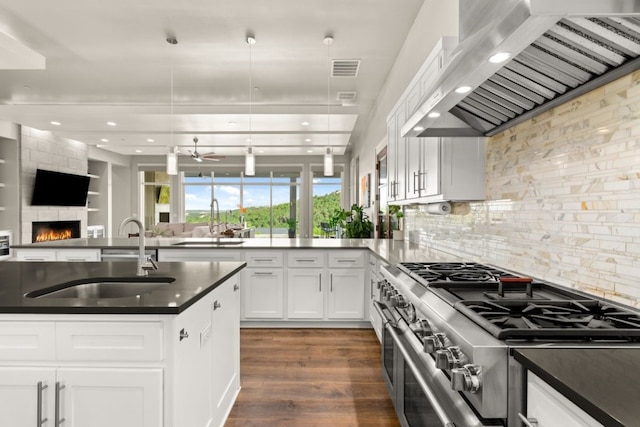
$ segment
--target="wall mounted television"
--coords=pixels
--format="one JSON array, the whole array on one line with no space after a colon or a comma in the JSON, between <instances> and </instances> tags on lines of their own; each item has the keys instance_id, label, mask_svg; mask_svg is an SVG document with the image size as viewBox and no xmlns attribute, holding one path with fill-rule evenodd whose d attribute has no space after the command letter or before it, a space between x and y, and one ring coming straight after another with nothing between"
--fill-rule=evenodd
<instances>
[{"instance_id":1,"label":"wall mounted television","mask_svg":"<svg viewBox=\"0 0 640 427\"><path fill-rule=\"evenodd\" d=\"M31 204L33 206L86 206L90 177L87 175L79 175L50 171L37 168Z\"/></svg>"}]
</instances>

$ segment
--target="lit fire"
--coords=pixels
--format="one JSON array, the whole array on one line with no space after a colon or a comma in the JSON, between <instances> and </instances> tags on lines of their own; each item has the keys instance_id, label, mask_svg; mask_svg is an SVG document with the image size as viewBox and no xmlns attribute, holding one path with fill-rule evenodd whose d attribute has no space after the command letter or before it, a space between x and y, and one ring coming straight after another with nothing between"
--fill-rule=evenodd
<instances>
[{"instance_id":1,"label":"lit fire","mask_svg":"<svg viewBox=\"0 0 640 427\"><path fill-rule=\"evenodd\" d=\"M57 231L51 230L45 230L41 231L36 235L35 242L41 242L58 240L71 239L72 237L72 231L68 229L62 230Z\"/></svg>"}]
</instances>

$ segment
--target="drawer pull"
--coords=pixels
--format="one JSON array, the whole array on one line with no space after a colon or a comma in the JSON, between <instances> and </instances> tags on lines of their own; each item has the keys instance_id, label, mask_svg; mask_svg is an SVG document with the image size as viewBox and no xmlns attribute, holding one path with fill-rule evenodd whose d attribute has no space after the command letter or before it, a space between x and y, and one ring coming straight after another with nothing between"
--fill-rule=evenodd
<instances>
[{"instance_id":1,"label":"drawer pull","mask_svg":"<svg viewBox=\"0 0 640 427\"><path fill-rule=\"evenodd\" d=\"M189 337L189 335L187 331L184 328L180 330L179 335L179 341L181 341Z\"/></svg>"},{"instance_id":2,"label":"drawer pull","mask_svg":"<svg viewBox=\"0 0 640 427\"><path fill-rule=\"evenodd\" d=\"M317 260L313 259L295 259L295 262L314 262Z\"/></svg>"},{"instance_id":3,"label":"drawer pull","mask_svg":"<svg viewBox=\"0 0 640 427\"><path fill-rule=\"evenodd\" d=\"M518 416L522 422L526 427L536 427L538 426L538 422L536 418L528 418L521 413L517 413Z\"/></svg>"},{"instance_id":4,"label":"drawer pull","mask_svg":"<svg viewBox=\"0 0 640 427\"><path fill-rule=\"evenodd\" d=\"M322 290L322 273L320 273L319 276L319 291L321 294Z\"/></svg>"},{"instance_id":5,"label":"drawer pull","mask_svg":"<svg viewBox=\"0 0 640 427\"><path fill-rule=\"evenodd\" d=\"M273 273L271 272L255 272L252 274L257 275L273 275Z\"/></svg>"},{"instance_id":6,"label":"drawer pull","mask_svg":"<svg viewBox=\"0 0 640 427\"><path fill-rule=\"evenodd\" d=\"M258 262L271 262L275 261L275 258L256 258L252 260Z\"/></svg>"},{"instance_id":7,"label":"drawer pull","mask_svg":"<svg viewBox=\"0 0 640 427\"><path fill-rule=\"evenodd\" d=\"M357 261L356 259L337 259L337 262L340 263L353 263Z\"/></svg>"}]
</instances>

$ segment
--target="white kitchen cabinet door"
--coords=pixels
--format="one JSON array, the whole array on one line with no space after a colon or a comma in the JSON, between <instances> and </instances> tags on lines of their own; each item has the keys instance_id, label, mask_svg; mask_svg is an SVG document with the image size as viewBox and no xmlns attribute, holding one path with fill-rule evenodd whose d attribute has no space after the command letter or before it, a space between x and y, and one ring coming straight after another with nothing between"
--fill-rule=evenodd
<instances>
[{"instance_id":1,"label":"white kitchen cabinet door","mask_svg":"<svg viewBox=\"0 0 640 427\"><path fill-rule=\"evenodd\" d=\"M213 418L212 407L212 396L210 388L212 361L212 349L211 314L213 305L212 298L227 284L220 286L177 317L174 323L171 340L175 343L175 364L174 379L175 389L174 396L175 418L174 425L179 426L187 426L204 427L209 426Z\"/></svg>"},{"instance_id":2,"label":"white kitchen cabinet door","mask_svg":"<svg viewBox=\"0 0 640 427\"><path fill-rule=\"evenodd\" d=\"M161 369L69 368L59 368L57 372L57 381L61 386L59 402L60 412L59 419L66 419L62 425L68 427L157 427L163 425L163 396L162 392L163 382Z\"/></svg>"},{"instance_id":3,"label":"white kitchen cabinet door","mask_svg":"<svg viewBox=\"0 0 640 427\"><path fill-rule=\"evenodd\" d=\"M289 269L287 272L287 317L290 319L322 319L324 316L324 304L323 291L325 286L322 282L323 278L323 269L305 268L307 269Z\"/></svg>"},{"instance_id":4,"label":"white kitchen cabinet door","mask_svg":"<svg viewBox=\"0 0 640 427\"><path fill-rule=\"evenodd\" d=\"M554 427L558 426L567 427L602 427L603 425L598 422L576 405L536 375L528 371L527 376L527 418L537 420L537 427Z\"/></svg>"},{"instance_id":5,"label":"white kitchen cabinet door","mask_svg":"<svg viewBox=\"0 0 640 427\"><path fill-rule=\"evenodd\" d=\"M239 313L240 295L237 280L232 283L228 283L215 294L215 300L212 307L211 334L212 342L216 350L213 354L211 373L211 390L214 419L216 423L223 423L232 407L240 387L240 374L239 365L240 361L239 348L240 344L239 325L240 320Z\"/></svg>"},{"instance_id":6,"label":"white kitchen cabinet door","mask_svg":"<svg viewBox=\"0 0 640 427\"><path fill-rule=\"evenodd\" d=\"M283 269L247 269L242 270L242 283L244 318L249 319L259 318L276 319L282 319L284 314L283 312L284 296Z\"/></svg>"},{"instance_id":7,"label":"white kitchen cabinet door","mask_svg":"<svg viewBox=\"0 0 640 427\"><path fill-rule=\"evenodd\" d=\"M326 316L330 319L364 319L365 303L365 274L363 269L339 270L335 269L330 271L329 277L328 311Z\"/></svg>"},{"instance_id":8,"label":"white kitchen cabinet door","mask_svg":"<svg viewBox=\"0 0 640 427\"><path fill-rule=\"evenodd\" d=\"M37 421L49 420L43 426L53 425L55 409L55 401L54 392L56 377L54 368L0 368L0 425L15 427L32 427L40 425ZM38 382L43 389L38 392ZM39 394L42 400L37 399Z\"/></svg>"}]
</instances>

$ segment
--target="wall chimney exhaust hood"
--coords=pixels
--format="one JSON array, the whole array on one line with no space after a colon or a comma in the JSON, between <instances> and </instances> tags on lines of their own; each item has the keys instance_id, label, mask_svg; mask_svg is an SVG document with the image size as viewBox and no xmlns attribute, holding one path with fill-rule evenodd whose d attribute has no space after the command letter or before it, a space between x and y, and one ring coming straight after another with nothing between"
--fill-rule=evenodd
<instances>
[{"instance_id":1,"label":"wall chimney exhaust hood","mask_svg":"<svg viewBox=\"0 0 640 427\"><path fill-rule=\"evenodd\" d=\"M640 1L626 0L495 0L489 1L459 0L460 20L459 44L452 53L448 62L402 128L401 133L405 137L452 136L491 136L595 88L640 68ZM504 53L507 58L504 62L493 62L488 59L498 53ZM466 85L471 90L462 94L455 90Z\"/></svg>"}]
</instances>

